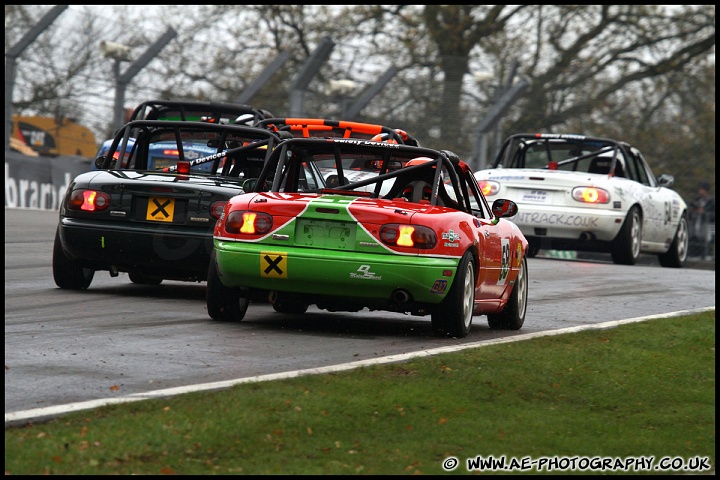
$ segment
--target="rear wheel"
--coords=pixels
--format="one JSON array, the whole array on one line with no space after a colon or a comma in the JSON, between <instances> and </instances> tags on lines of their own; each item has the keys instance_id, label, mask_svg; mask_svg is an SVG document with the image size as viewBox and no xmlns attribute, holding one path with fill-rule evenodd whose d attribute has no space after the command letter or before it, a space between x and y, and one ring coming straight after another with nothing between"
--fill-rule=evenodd
<instances>
[{"instance_id":1,"label":"rear wheel","mask_svg":"<svg viewBox=\"0 0 720 480\"><path fill-rule=\"evenodd\" d=\"M491 329L514 330L519 330L523 325L527 307L528 289L528 283L527 260L523 257L519 272L514 285L513 290L505 307L500 313L488 315L488 324Z\"/></svg>"},{"instance_id":2,"label":"rear wheel","mask_svg":"<svg viewBox=\"0 0 720 480\"><path fill-rule=\"evenodd\" d=\"M528 257L532 258L536 257L540 250L540 241L536 239L529 239L528 242Z\"/></svg>"},{"instance_id":3,"label":"rear wheel","mask_svg":"<svg viewBox=\"0 0 720 480\"><path fill-rule=\"evenodd\" d=\"M304 314L307 310L309 305L289 294L285 294L276 292L272 292L270 296L270 301L275 311L279 313L294 314Z\"/></svg>"},{"instance_id":4,"label":"rear wheel","mask_svg":"<svg viewBox=\"0 0 720 480\"><path fill-rule=\"evenodd\" d=\"M666 253L660 254L658 255L659 263L664 267L679 268L683 266L687 257L689 242L689 232L687 219L684 214L680 219L672 244Z\"/></svg>"},{"instance_id":5,"label":"rear wheel","mask_svg":"<svg viewBox=\"0 0 720 480\"><path fill-rule=\"evenodd\" d=\"M249 303L248 290L237 288L226 287L220 280L216 263L216 256L214 250L209 265L206 292L206 301L208 312L211 318L216 320L233 321L241 321L245 316Z\"/></svg>"},{"instance_id":6,"label":"rear wheel","mask_svg":"<svg viewBox=\"0 0 720 480\"><path fill-rule=\"evenodd\" d=\"M469 333L472 322L475 290L475 266L471 252L465 252L458 266L457 273L450 290L444 300L433 311L431 315L432 329L436 335L463 338Z\"/></svg>"},{"instance_id":7,"label":"rear wheel","mask_svg":"<svg viewBox=\"0 0 720 480\"><path fill-rule=\"evenodd\" d=\"M621 229L611 245L611 256L615 264L634 265L639 259L642 235L642 221L640 211L637 206L633 206L628 213Z\"/></svg>"},{"instance_id":8,"label":"rear wheel","mask_svg":"<svg viewBox=\"0 0 720 480\"><path fill-rule=\"evenodd\" d=\"M88 268L84 268L80 263L66 256L62 248L60 239L59 230L56 230L53 252L53 258L52 263L54 280L57 286L64 289L83 290L88 288L92 281L94 276L94 270Z\"/></svg>"}]
</instances>

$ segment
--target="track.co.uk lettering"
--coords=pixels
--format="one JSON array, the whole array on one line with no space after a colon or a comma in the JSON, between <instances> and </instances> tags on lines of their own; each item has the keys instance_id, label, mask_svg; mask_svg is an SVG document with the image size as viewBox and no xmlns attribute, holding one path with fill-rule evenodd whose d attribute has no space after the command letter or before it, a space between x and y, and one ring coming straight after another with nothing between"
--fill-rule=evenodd
<instances>
[{"instance_id":1,"label":"track.co.uk lettering","mask_svg":"<svg viewBox=\"0 0 720 480\"><path fill-rule=\"evenodd\" d=\"M598 217L584 217L575 215L553 214L534 212L520 212L513 219L516 223L556 225L561 225L586 228L598 228Z\"/></svg>"},{"instance_id":2,"label":"track.co.uk lettering","mask_svg":"<svg viewBox=\"0 0 720 480\"><path fill-rule=\"evenodd\" d=\"M562 456L534 458L530 457L517 458L513 457L476 456L465 460L464 466L468 472L479 471L528 471L535 470L540 472L567 471L597 471L602 472L631 471L635 472L646 471L667 471L700 472L711 470L710 458L697 456L686 459L679 457L662 457L658 459L652 456L624 457L626 458L614 457ZM461 466L461 462L455 457L448 457L442 462L442 466L445 471L452 471Z\"/></svg>"}]
</instances>

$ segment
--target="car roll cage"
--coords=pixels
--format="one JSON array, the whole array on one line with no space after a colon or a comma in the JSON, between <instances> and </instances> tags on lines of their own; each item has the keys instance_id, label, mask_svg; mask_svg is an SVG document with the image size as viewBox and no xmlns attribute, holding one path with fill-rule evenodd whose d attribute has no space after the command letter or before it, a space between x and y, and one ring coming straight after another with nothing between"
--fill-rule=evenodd
<instances>
[{"instance_id":1,"label":"car roll cage","mask_svg":"<svg viewBox=\"0 0 720 480\"><path fill-rule=\"evenodd\" d=\"M499 168L508 163L509 156L513 154L509 164L518 163L517 167L510 168L527 168L524 157L529 144L543 144L549 162L540 169L554 169L560 166L571 164L576 164L582 160L593 158L608 152L613 152L608 174L615 173L616 165L620 163L618 152L622 152L627 157L625 150L626 144L612 139L573 134L532 134L525 133L510 135L504 142L491 168ZM580 152L584 146L598 146L601 147L589 153L576 155L559 161L553 161L553 152L550 145L557 140L571 145L577 145Z\"/></svg>"},{"instance_id":2,"label":"car roll cage","mask_svg":"<svg viewBox=\"0 0 720 480\"><path fill-rule=\"evenodd\" d=\"M123 168L122 162L118 167L114 154L118 152L118 158L131 157L139 153L141 143L140 139L166 132L173 134L179 161L186 161L192 166L210 162L217 162L214 171L222 158L231 159L240 153L251 150L258 150L265 146L263 161L267 160L273 150L281 141L280 137L267 129L239 125L186 121L148 120L136 120L127 123L116 135L107 153L103 156L96 159L96 166L101 169ZM217 148L217 152L211 155L190 160L185 159L183 143L183 133L189 131L220 133L220 138L208 141L208 145ZM246 137L250 142L246 145L230 146L226 144L227 136L232 135ZM230 163L226 162L221 175L227 176L232 172ZM173 172L177 170L177 165L158 171ZM136 139L128 151L128 145L130 137Z\"/></svg>"},{"instance_id":3,"label":"car roll cage","mask_svg":"<svg viewBox=\"0 0 720 480\"><path fill-rule=\"evenodd\" d=\"M351 139L294 138L281 142L267 161L253 191L257 192L268 191L262 185L270 185L269 192L280 192L285 182L285 175L294 168L293 163L301 164L314 154L333 154L339 185L331 188L333 192L343 192L349 194L357 194L353 190L374 184L376 188L368 195L373 198L380 198L380 191L384 181L402 176L410 178L416 173L419 177L423 171L432 171L433 178L430 205L438 205L439 191L443 165L449 177L449 183L457 199L462 199L460 210L471 211L468 188L462 188L463 182L461 162L457 155L447 150L437 150L415 146ZM346 178L342 160L343 155L374 154L383 159L378 175L357 181ZM393 170L388 169L391 162L397 159L397 153L408 158L426 157L431 160L416 165L406 166ZM362 196L368 196L365 191Z\"/></svg>"},{"instance_id":4,"label":"car roll cage","mask_svg":"<svg viewBox=\"0 0 720 480\"><path fill-rule=\"evenodd\" d=\"M282 131L290 132L294 137L310 138L314 137L323 138L357 138L370 139L379 135L387 135L382 141L393 141L399 144L404 144L416 146L420 146L416 139L403 130L395 129L386 126L352 121L348 121L319 118L269 118L259 121L256 126L270 129L277 132Z\"/></svg>"}]
</instances>

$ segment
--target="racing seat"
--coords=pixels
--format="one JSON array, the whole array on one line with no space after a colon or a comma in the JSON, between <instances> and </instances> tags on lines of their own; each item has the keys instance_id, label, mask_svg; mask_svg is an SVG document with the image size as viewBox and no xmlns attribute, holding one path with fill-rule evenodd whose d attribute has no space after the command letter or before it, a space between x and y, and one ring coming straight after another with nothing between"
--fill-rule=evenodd
<instances>
[{"instance_id":1,"label":"racing seat","mask_svg":"<svg viewBox=\"0 0 720 480\"><path fill-rule=\"evenodd\" d=\"M602 174L606 175L610 173L610 168L612 159L607 157L594 157L589 166L588 173Z\"/></svg>"},{"instance_id":2,"label":"racing seat","mask_svg":"<svg viewBox=\"0 0 720 480\"><path fill-rule=\"evenodd\" d=\"M430 201L431 187L431 176L434 172L404 172L396 177L389 191L382 197L387 199L398 198L404 198L409 201L418 202L422 199L424 185L427 189L427 195L426 200Z\"/></svg>"},{"instance_id":3,"label":"racing seat","mask_svg":"<svg viewBox=\"0 0 720 480\"><path fill-rule=\"evenodd\" d=\"M422 180L416 180L406 184L402 191L401 197L405 198L409 201L416 203L429 203L432 195L432 187L430 183Z\"/></svg>"},{"instance_id":4,"label":"racing seat","mask_svg":"<svg viewBox=\"0 0 720 480\"><path fill-rule=\"evenodd\" d=\"M624 169L623 165L619 160L616 164L614 172L614 176L617 177L625 177Z\"/></svg>"}]
</instances>

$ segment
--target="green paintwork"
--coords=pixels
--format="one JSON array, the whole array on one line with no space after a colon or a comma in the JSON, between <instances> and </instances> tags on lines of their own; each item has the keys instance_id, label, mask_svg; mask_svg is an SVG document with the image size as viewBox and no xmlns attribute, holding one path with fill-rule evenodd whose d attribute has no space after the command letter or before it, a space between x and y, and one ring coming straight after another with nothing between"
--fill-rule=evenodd
<instances>
[{"instance_id":1,"label":"green paintwork","mask_svg":"<svg viewBox=\"0 0 720 480\"><path fill-rule=\"evenodd\" d=\"M453 277L443 277L443 271L451 270L454 274L458 263L457 259L365 253L355 253L346 251L285 246L288 248L245 242L231 242L215 240L215 246L220 275L223 283L228 286L239 286L300 293L324 293L351 297L387 299L400 284L405 287L418 302L440 303L451 286ZM443 293L430 293L436 281L448 281Z\"/></svg>"}]
</instances>

